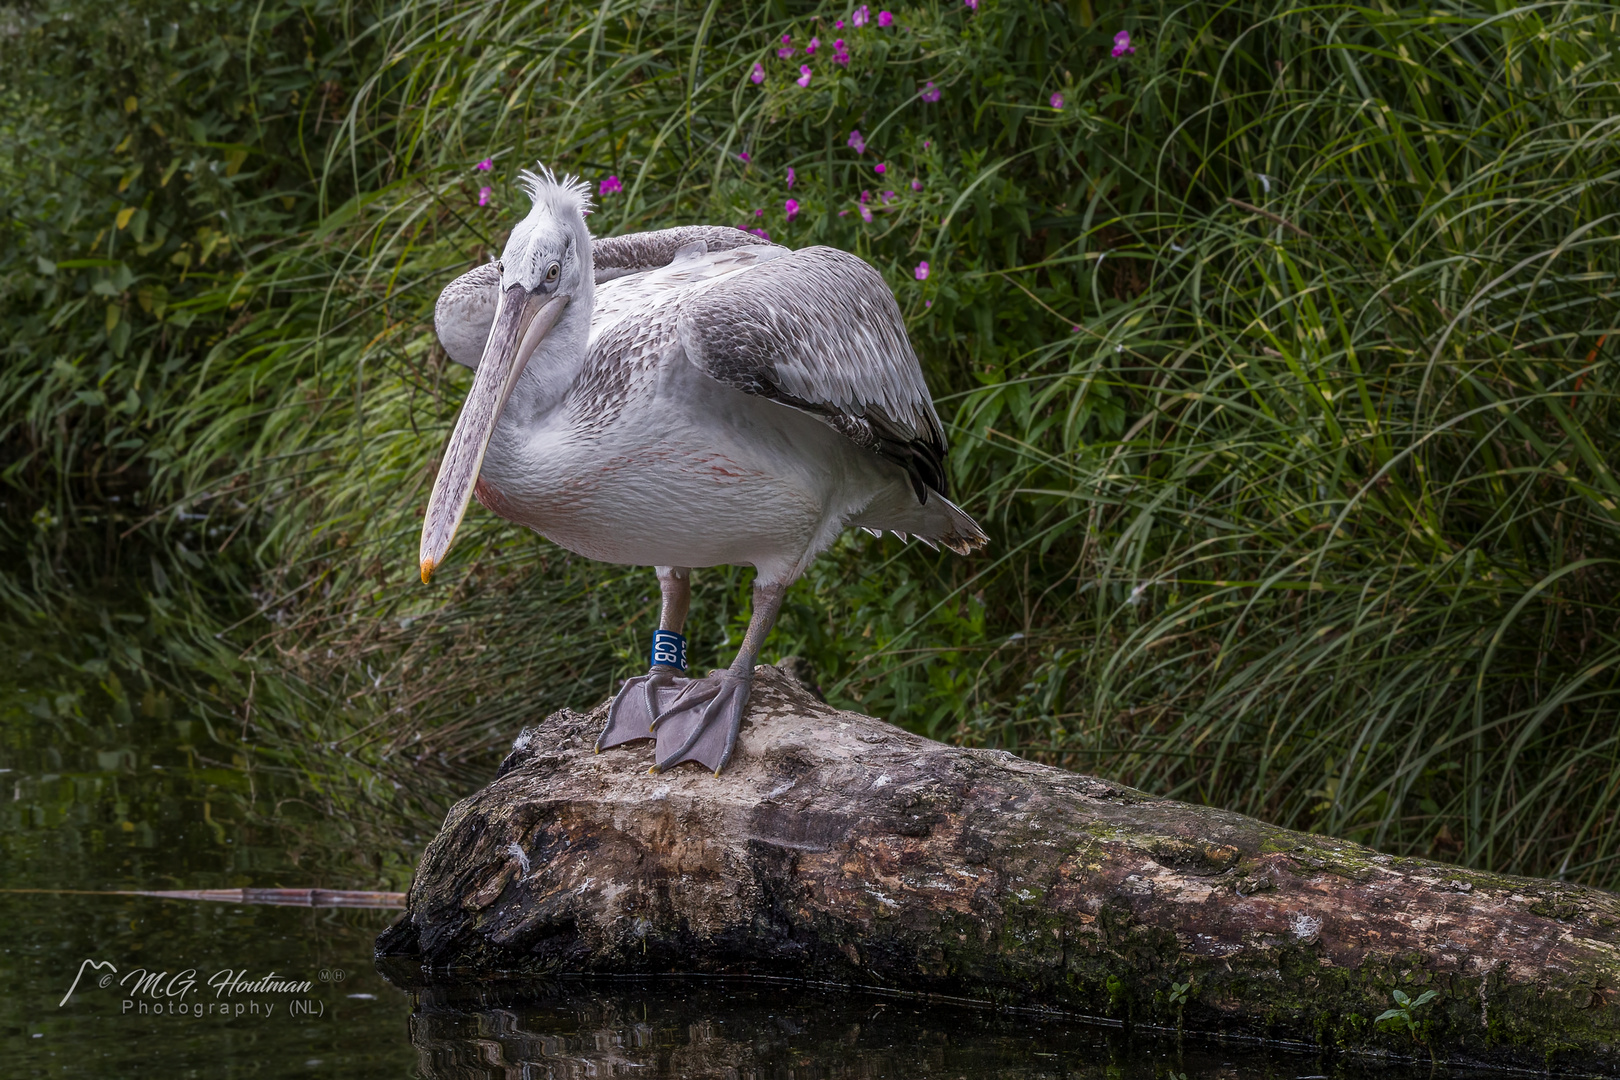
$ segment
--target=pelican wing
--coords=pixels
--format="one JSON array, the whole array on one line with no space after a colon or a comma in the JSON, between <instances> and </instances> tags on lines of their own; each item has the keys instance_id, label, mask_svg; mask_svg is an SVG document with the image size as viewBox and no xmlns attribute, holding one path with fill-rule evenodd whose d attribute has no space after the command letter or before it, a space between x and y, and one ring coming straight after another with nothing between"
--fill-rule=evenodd
<instances>
[{"instance_id":1,"label":"pelican wing","mask_svg":"<svg viewBox=\"0 0 1620 1080\"><path fill-rule=\"evenodd\" d=\"M476 368L493 324L496 312L501 271L499 262L491 262L480 266L452 280L439 295L435 307L435 329L442 346L451 359L467 367Z\"/></svg>"},{"instance_id":2,"label":"pelican wing","mask_svg":"<svg viewBox=\"0 0 1620 1080\"><path fill-rule=\"evenodd\" d=\"M598 284L667 266L675 260L751 246L773 246L768 241L739 229L717 226L687 226L592 240L593 280ZM435 307L435 330L447 354L457 363L476 368L495 316L501 270L498 262L488 262L452 280L439 295Z\"/></svg>"},{"instance_id":3,"label":"pelican wing","mask_svg":"<svg viewBox=\"0 0 1620 1080\"><path fill-rule=\"evenodd\" d=\"M906 469L919 500L926 503L929 488L949 497L944 467L945 437L893 294L878 271L857 256L828 247L810 247L758 264L708 286L682 303L677 328L687 359L719 382L811 413L856 442Z\"/></svg>"},{"instance_id":4,"label":"pelican wing","mask_svg":"<svg viewBox=\"0 0 1620 1080\"><path fill-rule=\"evenodd\" d=\"M748 246L772 246L769 241L739 229L719 226L684 226L661 230L594 239L592 245L594 280L596 284L666 266L679 257L721 252Z\"/></svg>"}]
</instances>

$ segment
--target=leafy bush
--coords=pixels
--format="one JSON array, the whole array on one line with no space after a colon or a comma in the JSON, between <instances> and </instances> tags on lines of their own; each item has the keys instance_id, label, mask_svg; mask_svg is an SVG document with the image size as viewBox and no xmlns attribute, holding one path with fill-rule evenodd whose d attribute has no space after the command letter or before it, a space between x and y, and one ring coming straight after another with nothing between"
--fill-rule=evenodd
<instances>
[{"instance_id":1,"label":"leafy bush","mask_svg":"<svg viewBox=\"0 0 1620 1080\"><path fill-rule=\"evenodd\" d=\"M4 279L7 525L41 580L69 570L68 539L122 512L162 557L186 551L234 590L257 589L247 664L336 689L345 706L315 726L378 768L481 754L529 713L596 698L639 664L653 605L650 573L587 564L479 514L432 591L412 585L418 515L467 377L436 349L428 318L438 285L493 252L521 208L515 170L537 159L623 188L599 196L598 234L705 220L860 252L893 284L952 434L956 488L995 542L971 561L849 536L793 590L772 647L810 657L829 696L941 737L997 745L1294 825L1481 865L1612 882L1620 755L1620 547L1613 368L1615 26L1599 6L1352 5L942 3L895 7L891 26L825 5L406 3L172 11L172 24L68 3L13 15L6 62L49 70L31 83L8 80ZM728 661L746 615L746 572L700 573L692 634L699 663ZM296 723L263 717L261 738L296 742Z\"/></svg>"}]
</instances>

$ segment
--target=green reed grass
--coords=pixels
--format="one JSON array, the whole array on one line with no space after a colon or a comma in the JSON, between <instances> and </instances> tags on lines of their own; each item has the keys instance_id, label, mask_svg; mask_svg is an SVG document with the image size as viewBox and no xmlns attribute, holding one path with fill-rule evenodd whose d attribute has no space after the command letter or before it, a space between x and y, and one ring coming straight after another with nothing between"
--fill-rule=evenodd
<instances>
[{"instance_id":1,"label":"green reed grass","mask_svg":"<svg viewBox=\"0 0 1620 1080\"><path fill-rule=\"evenodd\" d=\"M107 14L95 28L37 19L10 49L76 47L118 75L109 88L7 82L11 230L1 252L9 343L1 376L9 529L38 583L72 575L71 544L99 529L95 558L111 567L130 528L170 570L254 599L230 634L229 692L280 694L241 729L343 785L477 767L526 717L597 699L637 666L655 606L650 572L592 565L478 513L432 590L413 583L417 518L467 378L433 344L430 303L444 280L493 253L522 207L512 177L534 159L626 185L599 202L598 234L700 221L765 228L786 244L832 243L867 256L893 283L951 431L957 488L995 542L969 561L850 536L793 589L772 647L810 657L829 696L941 737L999 746L1284 823L1491 867L1615 882L1620 650L1615 382L1616 18L1606 5L1002 4L897 6L897 28L832 29L833 6L608 3L257 6L163 19ZM692 633L700 664L724 663L746 617L746 572L701 572ZM808 89L776 51L782 34L822 40ZM1108 55L1117 29L1134 34L1134 56Z\"/></svg>"}]
</instances>

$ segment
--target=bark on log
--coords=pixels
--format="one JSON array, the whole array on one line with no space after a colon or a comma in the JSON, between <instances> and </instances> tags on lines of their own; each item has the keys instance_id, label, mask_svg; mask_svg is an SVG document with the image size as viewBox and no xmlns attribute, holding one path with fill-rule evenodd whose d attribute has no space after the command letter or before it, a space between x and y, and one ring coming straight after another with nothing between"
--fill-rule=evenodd
<instances>
[{"instance_id":1,"label":"bark on log","mask_svg":"<svg viewBox=\"0 0 1620 1080\"><path fill-rule=\"evenodd\" d=\"M379 959L428 983L494 972L758 972L988 999L1169 1026L1449 1059L1615 1074L1620 1065L1620 897L1591 888L1466 870L1267 825L1234 813L1170 801L1103 780L1030 763L1005 752L946 747L866 716L831 709L778 668L761 668L737 754L722 778L693 767L649 775L650 752L634 747L593 754L606 706L584 715L565 710L524 731L493 784L456 805L421 860L402 919L378 939ZM1416 1010L1416 1033L1374 1024L1399 988L1414 999L1431 988L1438 996Z\"/></svg>"}]
</instances>

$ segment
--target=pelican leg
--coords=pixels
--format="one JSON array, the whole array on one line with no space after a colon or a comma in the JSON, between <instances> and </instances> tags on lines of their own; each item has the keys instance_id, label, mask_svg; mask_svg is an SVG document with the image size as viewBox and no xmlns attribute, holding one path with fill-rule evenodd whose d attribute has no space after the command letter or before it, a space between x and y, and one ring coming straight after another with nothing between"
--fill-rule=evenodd
<instances>
[{"instance_id":1,"label":"pelican leg","mask_svg":"<svg viewBox=\"0 0 1620 1080\"><path fill-rule=\"evenodd\" d=\"M755 584L750 625L736 659L728 670L712 672L706 679L692 681L657 719L654 771L663 771L687 761L699 762L719 775L735 749L740 726L749 702L757 656L778 615L786 589L786 584Z\"/></svg>"},{"instance_id":2,"label":"pelican leg","mask_svg":"<svg viewBox=\"0 0 1620 1080\"><path fill-rule=\"evenodd\" d=\"M647 674L626 680L609 709L608 721L596 744L597 752L625 743L653 737L653 726L664 708L664 701L671 692L678 692L694 681L684 677L680 668L654 663ZM659 629L681 633L690 606L690 570L682 567L657 567L662 599Z\"/></svg>"}]
</instances>

